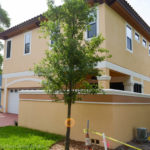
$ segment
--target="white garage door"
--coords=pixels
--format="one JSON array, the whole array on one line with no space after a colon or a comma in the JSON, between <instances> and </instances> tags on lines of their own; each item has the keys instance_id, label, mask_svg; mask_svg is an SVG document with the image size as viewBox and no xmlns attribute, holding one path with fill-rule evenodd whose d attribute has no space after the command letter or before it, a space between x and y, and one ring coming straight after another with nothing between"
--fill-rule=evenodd
<instances>
[{"instance_id":1,"label":"white garage door","mask_svg":"<svg viewBox=\"0 0 150 150\"><path fill-rule=\"evenodd\" d=\"M19 108L19 94L17 89L11 89L10 91L9 89L8 102L8 113L18 114Z\"/></svg>"}]
</instances>

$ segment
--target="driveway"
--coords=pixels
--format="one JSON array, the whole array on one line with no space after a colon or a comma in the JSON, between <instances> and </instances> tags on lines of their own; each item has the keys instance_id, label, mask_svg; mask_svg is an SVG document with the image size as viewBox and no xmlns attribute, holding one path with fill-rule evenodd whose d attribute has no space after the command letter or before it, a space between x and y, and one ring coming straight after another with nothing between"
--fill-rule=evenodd
<instances>
[{"instance_id":1,"label":"driveway","mask_svg":"<svg viewBox=\"0 0 150 150\"><path fill-rule=\"evenodd\" d=\"M18 121L18 115L14 114L2 113L0 113L0 127L7 126L14 125L14 121Z\"/></svg>"}]
</instances>

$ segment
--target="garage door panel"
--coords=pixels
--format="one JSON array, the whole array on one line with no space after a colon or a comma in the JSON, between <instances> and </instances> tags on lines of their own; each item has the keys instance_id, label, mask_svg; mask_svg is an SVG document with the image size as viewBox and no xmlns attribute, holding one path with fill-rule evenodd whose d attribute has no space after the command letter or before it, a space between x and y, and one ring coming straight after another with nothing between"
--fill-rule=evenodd
<instances>
[{"instance_id":1,"label":"garage door panel","mask_svg":"<svg viewBox=\"0 0 150 150\"><path fill-rule=\"evenodd\" d=\"M10 91L9 89L8 102L8 113L18 114L19 106L19 95L18 90L12 89Z\"/></svg>"}]
</instances>

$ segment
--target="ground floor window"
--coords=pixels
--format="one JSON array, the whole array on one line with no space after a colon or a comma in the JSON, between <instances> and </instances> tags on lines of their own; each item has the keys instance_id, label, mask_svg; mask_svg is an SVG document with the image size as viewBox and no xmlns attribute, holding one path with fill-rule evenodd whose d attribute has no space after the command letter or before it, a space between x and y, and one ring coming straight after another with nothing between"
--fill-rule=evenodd
<instances>
[{"instance_id":1,"label":"ground floor window","mask_svg":"<svg viewBox=\"0 0 150 150\"><path fill-rule=\"evenodd\" d=\"M137 83L135 83L134 86L134 92L141 93L142 93L142 85Z\"/></svg>"},{"instance_id":2,"label":"ground floor window","mask_svg":"<svg viewBox=\"0 0 150 150\"><path fill-rule=\"evenodd\" d=\"M111 83L110 84L110 89L120 90L124 90L124 87L123 82L113 82Z\"/></svg>"}]
</instances>

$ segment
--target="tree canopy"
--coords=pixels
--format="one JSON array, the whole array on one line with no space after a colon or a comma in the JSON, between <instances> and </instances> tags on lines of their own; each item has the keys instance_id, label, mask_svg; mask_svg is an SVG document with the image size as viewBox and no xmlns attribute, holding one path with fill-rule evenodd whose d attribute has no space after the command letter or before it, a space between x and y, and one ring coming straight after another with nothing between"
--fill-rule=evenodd
<instances>
[{"instance_id":1,"label":"tree canopy","mask_svg":"<svg viewBox=\"0 0 150 150\"><path fill-rule=\"evenodd\" d=\"M68 111L67 118L71 118L71 104L78 100L79 100L78 94L83 93L95 94L101 90L93 87L90 83L85 80L88 75L101 76L100 70L97 69L97 64L102 61L109 57L109 51L101 47L101 45L104 40L103 36L101 34L94 37L89 40L85 40L85 34L87 30L90 30L90 25L88 24L96 18L98 6L92 7L84 0L64 0L64 4L61 6L55 6L53 0L48 0L48 10L44 15L46 19L41 22L41 31L44 35L43 37L51 40L49 47L51 48L46 51L46 55L39 64L36 64L34 69L35 73L39 76L44 77L42 84L47 93L53 95L57 98L58 92L63 93L63 99L68 105ZM66 150L70 149L69 148L70 127L67 127L66 138Z\"/></svg>"},{"instance_id":2,"label":"tree canopy","mask_svg":"<svg viewBox=\"0 0 150 150\"><path fill-rule=\"evenodd\" d=\"M9 18L7 13L1 6L0 4L0 32L4 31L4 30L10 26L10 18ZM0 55L0 74L2 73L2 69L1 66L2 68L3 57L4 56ZM3 48L3 45L1 41L0 42L0 52Z\"/></svg>"}]
</instances>

